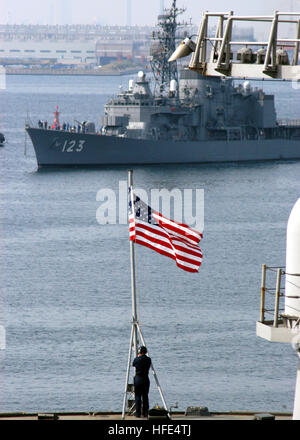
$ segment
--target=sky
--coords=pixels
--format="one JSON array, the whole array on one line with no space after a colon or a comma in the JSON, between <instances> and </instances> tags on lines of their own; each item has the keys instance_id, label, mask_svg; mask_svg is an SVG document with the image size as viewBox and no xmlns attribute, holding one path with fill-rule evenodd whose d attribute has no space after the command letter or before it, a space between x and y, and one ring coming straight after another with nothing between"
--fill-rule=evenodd
<instances>
[{"instance_id":1,"label":"sky","mask_svg":"<svg viewBox=\"0 0 300 440\"><path fill-rule=\"evenodd\" d=\"M156 25L156 20L162 0L83 0L0 0L0 24L7 24L84 24L125 25L127 21L127 2L131 1L131 25ZM296 12L300 11L300 0L253 0L247 3L240 0L177 0L177 7L185 7L186 11L182 17L186 22L192 17L192 23L198 26L203 10L222 12L233 10L235 14L253 15L272 14L274 10L287 11L293 10ZM164 0L164 7L170 7L172 0Z\"/></svg>"}]
</instances>

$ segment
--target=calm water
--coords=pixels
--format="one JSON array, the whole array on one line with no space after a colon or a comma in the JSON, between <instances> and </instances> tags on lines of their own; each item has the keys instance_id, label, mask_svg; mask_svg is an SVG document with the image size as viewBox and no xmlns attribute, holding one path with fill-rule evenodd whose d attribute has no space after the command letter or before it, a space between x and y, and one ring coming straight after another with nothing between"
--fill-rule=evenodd
<instances>
[{"instance_id":1,"label":"calm water","mask_svg":"<svg viewBox=\"0 0 300 440\"><path fill-rule=\"evenodd\" d=\"M119 168L37 171L33 150L27 138L27 157L24 156L24 122L28 111L31 121L42 119L51 121L56 104L62 112L61 120L98 120L107 98L118 90L120 83L126 86L129 78L58 77L8 76L6 90L0 90L0 130L5 133L8 143L0 152L1 173L0 182L0 324L6 327L6 350L0 350L0 411L54 411L121 410L130 332L131 304L128 230L126 225L99 225L96 220L96 211L100 203L96 201L97 191L102 188L118 189L119 181L127 179L127 168ZM285 231L290 210L299 196L300 162L284 163L134 167L134 182L140 188L203 188L205 192L205 231L202 247L205 256L199 274L193 275L179 270L173 261L140 246L137 250L139 303L143 332L168 404L179 401L179 408L184 410L189 405L206 405L212 410L292 411L297 364L297 355L289 344L272 344L255 336L255 324L259 314L261 264L285 265ZM299 118L299 91L294 91L288 83L264 83L265 91L276 91L278 117ZM152 405L161 401L152 379L150 399Z\"/></svg>"}]
</instances>

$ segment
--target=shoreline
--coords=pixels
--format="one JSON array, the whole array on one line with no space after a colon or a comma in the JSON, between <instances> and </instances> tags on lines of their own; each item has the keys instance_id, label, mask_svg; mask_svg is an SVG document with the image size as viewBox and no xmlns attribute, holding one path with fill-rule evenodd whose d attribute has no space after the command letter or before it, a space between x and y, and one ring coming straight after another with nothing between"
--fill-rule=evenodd
<instances>
[{"instance_id":1,"label":"shoreline","mask_svg":"<svg viewBox=\"0 0 300 440\"><path fill-rule=\"evenodd\" d=\"M72 69L37 69L15 68L6 68L6 75L32 75L47 76L51 75L60 76L124 76L133 74L137 74L140 69L142 71L142 67L138 68L125 70L100 70ZM143 71L147 73L150 70L144 69Z\"/></svg>"}]
</instances>

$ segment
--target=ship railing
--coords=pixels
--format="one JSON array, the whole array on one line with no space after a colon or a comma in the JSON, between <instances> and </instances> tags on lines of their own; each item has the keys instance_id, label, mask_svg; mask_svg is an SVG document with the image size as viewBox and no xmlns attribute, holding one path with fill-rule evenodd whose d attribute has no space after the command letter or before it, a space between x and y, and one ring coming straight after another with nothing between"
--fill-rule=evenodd
<instances>
[{"instance_id":1,"label":"ship railing","mask_svg":"<svg viewBox=\"0 0 300 440\"><path fill-rule=\"evenodd\" d=\"M285 317L283 311L284 310L280 305L280 299L285 297L285 288L283 283L285 275L285 267L273 267L263 264L262 267L261 292L260 309L260 322L264 324L270 325L274 327L285 324ZM270 314L272 315L271 319L266 319L266 314Z\"/></svg>"},{"instance_id":2,"label":"ship railing","mask_svg":"<svg viewBox=\"0 0 300 440\"><path fill-rule=\"evenodd\" d=\"M57 131L61 132L70 133L93 134L104 134L101 127L97 132L96 128L95 131L90 131L87 129L78 131L78 127L77 125L69 124L69 126L68 127L67 123L65 128L63 128L63 125L59 125L61 126L55 128L50 124L45 124L43 121L40 125L39 123L35 124L31 122L27 121L25 123L25 128L31 128L31 127L40 129L45 130L57 132Z\"/></svg>"}]
</instances>

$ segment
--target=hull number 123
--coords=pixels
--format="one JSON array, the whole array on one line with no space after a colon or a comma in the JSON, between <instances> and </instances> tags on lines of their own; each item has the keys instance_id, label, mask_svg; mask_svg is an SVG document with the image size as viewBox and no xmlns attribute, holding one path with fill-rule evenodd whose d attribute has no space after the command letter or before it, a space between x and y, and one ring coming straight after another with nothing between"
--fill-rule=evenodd
<instances>
[{"instance_id":1,"label":"hull number 123","mask_svg":"<svg viewBox=\"0 0 300 440\"><path fill-rule=\"evenodd\" d=\"M62 152L72 153L73 152L80 152L83 150L85 142L85 140L78 140L80 141L73 140L69 140L71 141L66 140L63 145L62 150Z\"/></svg>"}]
</instances>

